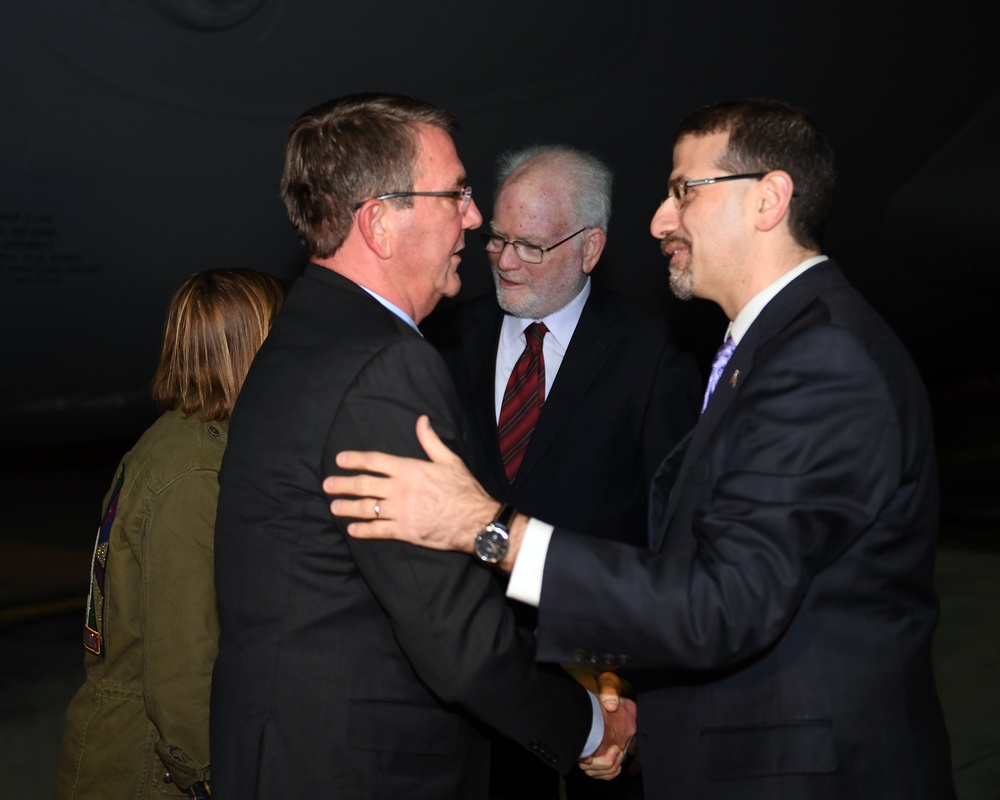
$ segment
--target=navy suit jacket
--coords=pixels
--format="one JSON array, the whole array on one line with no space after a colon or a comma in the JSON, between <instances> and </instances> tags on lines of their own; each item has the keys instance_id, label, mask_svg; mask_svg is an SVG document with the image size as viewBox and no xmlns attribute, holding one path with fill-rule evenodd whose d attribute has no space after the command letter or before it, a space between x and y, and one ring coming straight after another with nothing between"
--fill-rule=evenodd
<instances>
[{"instance_id":1,"label":"navy suit jacket","mask_svg":"<svg viewBox=\"0 0 1000 800\"><path fill-rule=\"evenodd\" d=\"M221 635L211 698L212 795L227 800L306 798L473 798L486 796L489 752L479 721L484 721L558 769L567 772L581 752L591 724L592 707L583 689L565 675L551 675L534 663L533 642L521 635L490 570L467 557L397 543L354 540L346 534L344 522L332 516L320 482L335 472L334 454L343 449L375 449L413 456L422 455L414 430L418 414L429 413L435 428L460 455L466 451L462 412L441 357L420 335L357 286L336 273L310 264L293 289L251 368L234 413L220 477L215 556Z\"/></svg>"},{"instance_id":2,"label":"navy suit jacket","mask_svg":"<svg viewBox=\"0 0 1000 800\"><path fill-rule=\"evenodd\" d=\"M495 363L504 314L492 293L431 316L422 329L441 351L455 381L459 398L472 427L468 466L491 495L531 515L592 535L643 545L646 541L648 487L661 461L694 424L700 399L700 379L692 357L675 349L663 320L641 311L623 296L593 285L513 484L507 481L499 449L495 401ZM529 763L505 741L494 737L491 798L556 797L559 789L551 777ZM626 787L606 784L570 772L569 796L626 797ZM512 602L520 625L531 632L537 624L535 610Z\"/></svg>"},{"instance_id":3,"label":"navy suit jacket","mask_svg":"<svg viewBox=\"0 0 1000 800\"><path fill-rule=\"evenodd\" d=\"M451 372L472 431L468 466L490 494L528 514L590 535L642 545L646 541L648 488L659 464L695 422L700 396L700 379L692 358L672 345L664 320L639 309L622 295L593 286L512 486L506 478L499 450L494 390L496 354L504 313L491 294L448 310L423 327L429 339L439 347Z\"/></svg>"},{"instance_id":4,"label":"navy suit jacket","mask_svg":"<svg viewBox=\"0 0 1000 800\"><path fill-rule=\"evenodd\" d=\"M938 613L932 578L938 516L937 481L929 409L921 379L904 347L832 262L824 262L795 279L765 307L738 346L690 439L664 462L653 486L650 552L556 530L545 563L538 633L540 659L628 665L639 688L639 724L647 797L734 798L743 800L875 797L881 800L952 797L948 744L931 669L931 640Z\"/></svg>"}]
</instances>

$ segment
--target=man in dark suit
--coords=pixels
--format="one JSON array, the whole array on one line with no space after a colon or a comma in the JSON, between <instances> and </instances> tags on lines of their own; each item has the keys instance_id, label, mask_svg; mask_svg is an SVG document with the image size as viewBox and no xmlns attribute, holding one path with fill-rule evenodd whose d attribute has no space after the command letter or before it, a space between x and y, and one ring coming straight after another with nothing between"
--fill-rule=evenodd
<instances>
[{"instance_id":1,"label":"man in dark suit","mask_svg":"<svg viewBox=\"0 0 1000 800\"><path fill-rule=\"evenodd\" d=\"M485 798L490 753L478 721L494 727L552 766L567 772L579 757L593 753L602 737L610 759L628 737L630 702L611 715L573 679L543 672L533 662L533 642L519 634L497 583L485 566L452 554L354 541L329 516L320 484L339 448L373 446L403 454L420 452L412 432L417 413L428 409L451 446L464 453L463 416L444 364L415 328L442 297L456 294L464 232L482 223L448 130L455 121L441 109L400 96L362 95L332 101L303 113L290 132L281 191L292 220L312 257L251 369L234 412L220 482L215 557L221 636L210 703L214 795L226 798Z\"/></svg>"},{"instance_id":2,"label":"man in dark suit","mask_svg":"<svg viewBox=\"0 0 1000 800\"><path fill-rule=\"evenodd\" d=\"M816 127L802 111L774 101L743 101L700 109L680 124L668 196L651 225L669 262L671 287L678 296L711 298L732 321L706 393L706 407L686 446L665 461L652 489L650 552L574 534L521 516L512 524L504 566L513 570L508 594L539 605L539 659L609 660L637 670L646 792L650 798L953 798L947 739L932 674L930 645L938 610L931 583L937 520L937 489L929 409L919 375L901 343L819 248L834 184L833 155ZM372 489L383 498L388 519L356 525L352 533L413 538L468 551L475 521L494 508L454 456L436 442L423 418L417 431L438 465L371 454L338 456L340 468L370 467L388 477L327 480L326 489L362 498L336 501L334 510L370 519ZM435 516L433 526L412 510L423 505Z\"/></svg>"},{"instance_id":3,"label":"man in dark suit","mask_svg":"<svg viewBox=\"0 0 1000 800\"><path fill-rule=\"evenodd\" d=\"M493 217L484 236L497 292L432 315L421 329L443 354L474 433L469 450L468 466L490 494L528 514L591 535L645 544L648 487L661 460L695 423L700 396L694 360L674 347L663 320L638 308L624 296L593 285L590 277L604 251L611 211L611 171L591 154L563 146L537 146L506 154L500 162ZM501 453L498 427L505 391L516 362L525 347L525 329L533 322L543 322L544 404L517 469L510 478Z\"/></svg>"},{"instance_id":4,"label":"man in dark suit","mask_svg":"<svg viewBox=\"0 0 1000 800\"><path fill-rule=\"evenodd\" d=\"M491 496L558 526L642 546L646 543L647 490L661 461L694 424L700 399L698 374L692 359L674 348L663 320L643 311L621 295L592 285L591 276L604 250L611 213L611 170L595 156L567 146L535 146L506 154L500 159L493 217L484 238L497 292L431 315L421 328L445 358L473 432L467 464ZM506 392L526 345L526 328L544 323L542 408L516 470L504 457L498 432ZM558 797L558 775L499 735L493 739L494 767L490 782L492 798ZM641 797L640 778L623 776L610 784L569 773L569 796ZM519 604L519 622L532 631L537 625L535 615Z\"/></svg>"}]
</instances>

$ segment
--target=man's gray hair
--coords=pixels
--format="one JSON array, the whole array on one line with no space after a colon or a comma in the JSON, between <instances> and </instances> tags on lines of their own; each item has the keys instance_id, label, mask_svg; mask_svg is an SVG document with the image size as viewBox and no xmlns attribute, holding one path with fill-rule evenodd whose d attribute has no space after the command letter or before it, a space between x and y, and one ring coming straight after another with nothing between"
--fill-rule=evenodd
<instances>
[{"instance_id":1,"label":"man's gray hair","mask_svg":"<svg viewBox=\"0 0 1000 800\"><path fill-rule=\"evenodd\" d=\"M515 151L509 151L499 156L497 170L497 194L512 172L529 162L536 162L540 165L555 165L566 170L568 178L575 181L574 202L577 225L600 228L607 232L610 223L613 175L609 167L594 155L567 145L535 145Z\"/></svg>"}]
</instances>

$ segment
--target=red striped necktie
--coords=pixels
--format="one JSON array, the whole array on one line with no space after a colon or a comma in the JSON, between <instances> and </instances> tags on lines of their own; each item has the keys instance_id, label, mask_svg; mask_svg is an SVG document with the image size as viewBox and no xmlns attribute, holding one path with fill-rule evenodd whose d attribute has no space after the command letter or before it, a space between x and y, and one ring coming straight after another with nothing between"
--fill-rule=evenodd
<instances>
[{"instance_id":1,"label":"red striped necktie","mask_svg":"<svg viewBox=\"0 0 1000 800\"><path fill-rule=\"evenodd\" d=\"M526 347L516 363L509 379L502 402L498 425L499 446L508 481L513 483L524 456L525 451L538 420L540 411L545 399L545 372L543 350L543 339L548 330L544 323L534 322L525 329Z\"/></svg>"}]
</instances>

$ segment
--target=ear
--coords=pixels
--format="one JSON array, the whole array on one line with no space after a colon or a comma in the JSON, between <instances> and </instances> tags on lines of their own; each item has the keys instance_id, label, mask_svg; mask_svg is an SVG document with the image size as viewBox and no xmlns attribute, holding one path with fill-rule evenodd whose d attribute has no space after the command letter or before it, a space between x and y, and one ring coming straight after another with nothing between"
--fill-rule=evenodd
<instances>
[{"instance_id":1,"label":"ear","mask_svg":"<svg viewBox=\"0 0 1000 800\"><path fill-rule=\"evenodd\" d=\"M367 202L356 213L356 224L361 235L368 248L383 260L391 257L393 253L394 231L393 218L384 202Z\"/></svg>"},{"instance_id":2,"label":"ear","mask_svg":"<svg viewBox=\"0 0 1000 800\"><path fill-rule=\"evenodd\" d=\"M606 243L606 232L600 228L593 228L585 233L583 247L584 260L583 261L583 270L584 274L590 274L596 265L602 253Z\"/></svg>"},{"instance_id":3,"label":"ear","mask_svg":"<svg viewBox=\"0 0 1000 800\"><path fill-rule=\"evenodd\" d=\"M771 231L787 218L789 206L794 192L794 184L790 175L785 170L775 170L766 174L759 182L754 193L755 213L755 226L762 231Z\"/></svg>"}]
</instances>

